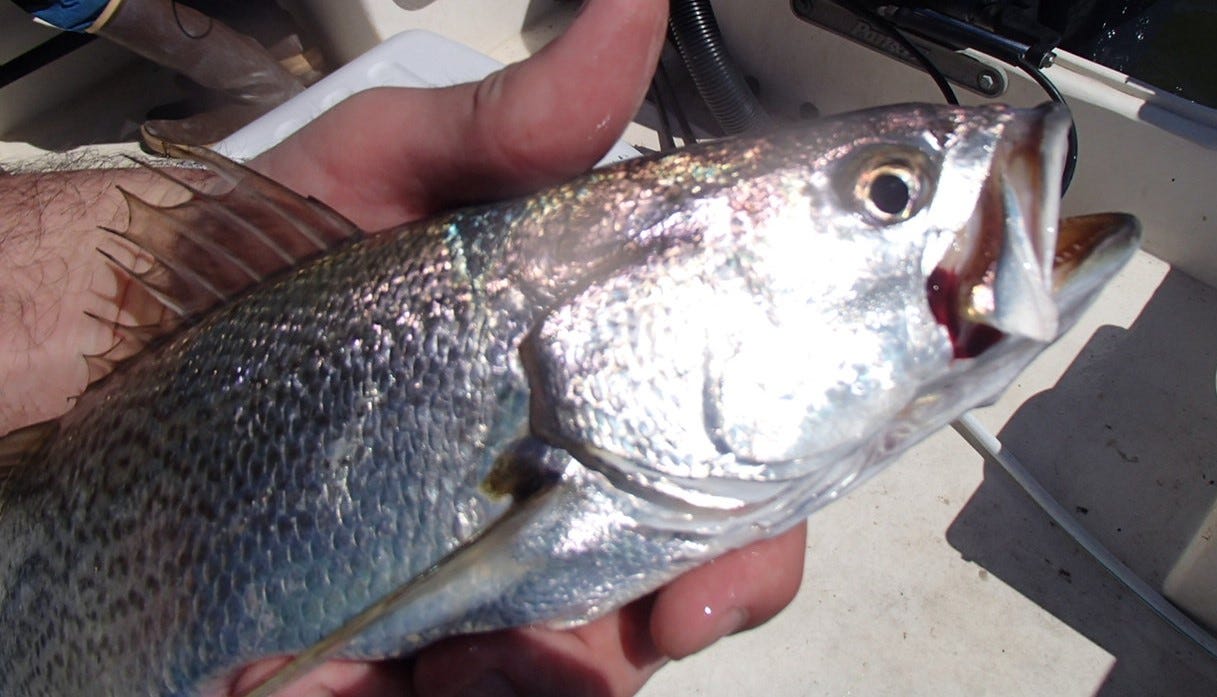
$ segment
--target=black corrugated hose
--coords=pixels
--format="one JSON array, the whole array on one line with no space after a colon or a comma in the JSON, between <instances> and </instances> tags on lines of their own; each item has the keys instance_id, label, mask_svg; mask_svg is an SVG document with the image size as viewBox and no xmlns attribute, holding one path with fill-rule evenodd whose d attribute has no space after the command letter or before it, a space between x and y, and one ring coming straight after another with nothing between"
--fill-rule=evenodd
<instances>
[{"instance_id":1,"label":"black corrugated hose","mask_svg":"<svg viewBox=\"0 0 1217 697\"><path fill-rule=\"evenodd\" d=\"M764 130L772 124L771 119L763 109L728 55L709 0L671 0L669 25L672 39L683 60L699 93L720 127L726 134L736 134L754 130Z\"/></svg>"}]
</instances>

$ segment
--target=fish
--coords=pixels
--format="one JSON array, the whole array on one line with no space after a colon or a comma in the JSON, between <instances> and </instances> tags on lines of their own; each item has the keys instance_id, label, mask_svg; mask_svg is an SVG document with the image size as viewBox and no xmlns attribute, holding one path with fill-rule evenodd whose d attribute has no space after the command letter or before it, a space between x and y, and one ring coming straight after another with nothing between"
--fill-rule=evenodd
<instances>
[{"instance_id":1,"label":"fish","mask_svg":"<svg viewBox=\"0 0 1217 697\"><path fill-rule=\"evenodd\" d=\"M993 401L1036 354L1067 329L1138 247L1137 219L1115 212L1058 220L1069 116L1061 107L954 106L888 106L818 120L759 136L705 143L600 169L530 196L457 210L375 234L365 234L329 208L205 150L183 149L230 183L226 193L197 192L184 204L161 209L129 196L130 222L117 240L150 260L147 269L110 261L166 307L165 321L150 327L112 326L140 351L108 367L62 418L17 430L0 443L0 694L17 697L56 695L196 695L262 656L298 655L295 674L327 655L371 660L407 655L443 637L537 623L561 627L587 622L736 547L779 534L866 480L902 452L975 406Z\"/></svg>"}]
</instances>

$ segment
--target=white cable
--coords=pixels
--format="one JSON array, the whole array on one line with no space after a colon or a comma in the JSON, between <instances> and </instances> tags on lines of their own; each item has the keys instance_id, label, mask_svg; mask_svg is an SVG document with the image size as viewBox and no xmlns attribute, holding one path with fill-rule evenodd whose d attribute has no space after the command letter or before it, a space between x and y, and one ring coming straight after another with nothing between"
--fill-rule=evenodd
<instances>
[{"instance_id":1,"label":"white cable","mask_svg":"<svg viewBox=\"0 0 1217 697\"><path fill-rule=\"evenodd\" d=\"M1046 490L1012 453L969 412L953 423L953 427L977 450L1000 465L1060 527L1107 569L1115 578L1126 586L1165 621L1211 656L1217 659L1217 639L1179 609L1118 559Z\"/></svg>"}]
</instances>

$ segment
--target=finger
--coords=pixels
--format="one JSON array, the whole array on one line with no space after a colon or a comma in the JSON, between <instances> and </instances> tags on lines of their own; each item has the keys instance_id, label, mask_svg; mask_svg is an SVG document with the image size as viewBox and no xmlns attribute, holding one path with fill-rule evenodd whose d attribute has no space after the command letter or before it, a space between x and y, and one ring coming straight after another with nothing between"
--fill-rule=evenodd
<instances>
[{"instance_id":1,"label":"finger","mask_svg":"<svg viewBox=\"0 0 1217 697\"><path fill-rule=\"evenodd\" d=\"M614 143L641 103L663 42L667 3L662 0L590 0L568 30L531 58L507 67L477 83L436 90L388 88L371 90L352 97L255 161L255 167L304 193L316 196L368 228L384 227L458 203L490 199L531 191L589 168Z\"/></svg>"},{"instance_id":2,"label":"finger","mask_svg":"<svg viewBox=\"0 0 1217 697\"><path fill-rule=\"evenodd\" d=\"M414 684L417 694L429 697L522 694L538 696L607 697L634 695L664 661L648 635L651 599L647 597L580 628L568 631L525 629L454 638L431 647L417 657Z\"/></svg>"},{"instance_id":3,"label":"finger","mask_svg":"<svg viewBox=\"0 0 1217 697\"><path fill-rule=\"evenodd\" d=\"M805 523L801 523L793 529L778 536L729 553L704 566L685 574L659 592L651 617L651 632L658 650L673 658L682 658L705 648L724 636L760 625L775 615L794 598L802 578L806 533Z\"/></svg>"},{"instance_id":4,"label":"finger","mask_svg":"<svg viewBox=\"0 0 1217 697\"><path fill-rule=\"evenodd\" d=\"M331 661L316 668L276 693L276 697L379 697L383 695L409 695L409 672L407 664L400 661L377 662ZM285 658L275 658L258 662L242 670L226 691L224 695L243 695L265 681L289 659Z\"/></svg>"}]
</instances>

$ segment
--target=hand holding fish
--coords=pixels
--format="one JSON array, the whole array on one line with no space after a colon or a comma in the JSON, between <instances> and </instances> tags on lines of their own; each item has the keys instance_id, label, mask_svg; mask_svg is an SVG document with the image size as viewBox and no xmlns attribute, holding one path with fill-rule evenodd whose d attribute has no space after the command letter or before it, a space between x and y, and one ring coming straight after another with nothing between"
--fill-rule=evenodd
<instances>
[{"instance_id":1,"label":"hand holding fish","mask_svg":"<svg viewBox=\"0 0 1217 697\"><path fill-rule=\"evenodd\" d=\"M356 696L412 689L419 693L633 694L665 658L690 654L726 633L762 622L788 602L800 578L803 520L972 407L993 400L1040 351L1074 321L1137 246L1137 221L1116 213L1057 220L1069 118L1062 107L896 105L818 119L763 135L706 143L589 172L531 194L450 210L456 204L525 192L588 167L637 106L662 36L662 2L594 0L563 40L481 85L434 92L380 90L352 99L255 164L274 179L199 148L172 149L207 165L229 188L217 191L170 179L190 194L179 205L161 206L124 193L130 217L104 248L115 282L99 290L85 257L51 258L80 241L28 245L17 275L45 291L14 318L38 320L0 364L6 396L35 393L39 373L65 383L56 361L81 350L73 307L92 289L112 304L93 316L122 342L88 362L98 372L62 418L30 424L0 441L0 694L24 697L68 694L269 697L279 690ZM54 415L7 411L9 426Z\"/></svg>"},{"instance_id":2,"label":"hand holding fish","mask_svg":"<svg viewBox=\"0 0 1217 697\"><path fill-rule=\"evenodd\" d=\"M666 1L593 0L567 34L533 58L477 84L436 91L381 90L354 97L254 163L254 167L287 186L324 201L365 229L383 229L463 203L526 193L583 171L614 141L642 97L662 39ZM522 694L632 695L665 660L694 653L726 634L763 623L788 603L797 588L802 570L804 529L801 524L788 533L733 552L679 578L656 593L586 625L566 631L523 629L449 639L424 649L411 663L329 663L286 690L285 695L324 694L359 696L388 694L453 695L476 683L485 688L509 685ZM0 333L6 390L0 394L0 432L55 415L80 388L79 354L103 351L110 339L83 311L103 274L93 246L55 235L111 222L120 199L110 187L117 182L144 198L160 201L162 182L144 172L124 172L70 180L87 215L63 214L61 228L44 231L41 244L61 256L46 268L68 269L59 277L44 271L28 279L44 295L53 281L60 296L49 301L54 321L39 341L18 341L18 333ZM229 687L234 695L251 688L276 660L248 667ZM63 200L26 199L43 208L44 221ZM54 186L54 175L43 175L42 187ZM122 287L112 289L121 307ZM6 286L5 292L35 292Z\"/></svg>"}]
</instances>

